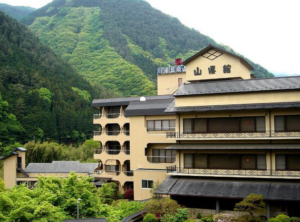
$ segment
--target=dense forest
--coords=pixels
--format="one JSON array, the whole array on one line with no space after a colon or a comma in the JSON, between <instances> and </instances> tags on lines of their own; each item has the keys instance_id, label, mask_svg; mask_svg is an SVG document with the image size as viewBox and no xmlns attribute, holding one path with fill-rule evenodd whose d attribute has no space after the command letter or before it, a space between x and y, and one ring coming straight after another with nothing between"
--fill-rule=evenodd
<instances>
[{"instance_id":1,"label":"dense forest","mask_svg":"<svg viewBox=\"0 0 300 222\"><path fill-rule=\"evenodd\" d=\"M216 43L213 39L183 25L178 19L165 14L153 8L146 2L142 0L56 0L44 7L33 12L22 20L39 38L43 42L48 45L78 70L79 74L92 83L102 83L107 89L111 89L118 94L123 96L140 95L155 94L156 67L169 65L175 57L187 58L210 44L213 44L236 54L231 48ZM258 77L270 77L274 76L262 67L248 60L255 69L252 73Z\"/></svg>"},{"instance_id":2,"label":"dense forest","mask_svg":"<svg viewBox=\"0 0 300 222\"><path fill-rule=\"evenodd\" d=\"M39 42L38 38L27 28L2 12L0 12L0 121L0 140L3 147L16 141L23 144L30 140L48 140L61 142L78 141L82 141L92 136L93 127L92 122L92 117L93 111L90 105L93 97L101 97L112 96L111 92L104 90L100 84L93 87L86 81L68 64L62 61L50 48Z\"/></svg>"},{"instance_id":3,"label":"dense forest","mask_svg":"<svg viewBox=\"0 0 300 222\"><path fill-rule=\"evenodd\" d=\"M35 10L34 8L23 6L12 6L7 4L1 3L0 4L0 10L4 12L8 15L9 15L14 18L18 20L20 20L27 15Z\"/></svg>"}]
</instances>

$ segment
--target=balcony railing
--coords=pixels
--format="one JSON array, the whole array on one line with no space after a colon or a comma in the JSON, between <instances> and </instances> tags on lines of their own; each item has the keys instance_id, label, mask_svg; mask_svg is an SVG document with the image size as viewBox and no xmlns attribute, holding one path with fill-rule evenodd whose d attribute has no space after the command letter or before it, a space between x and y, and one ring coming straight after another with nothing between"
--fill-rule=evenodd
<instances>
[{"instance_id":1,"label":"balcony railing","mask_svg":"<svg viewBox=\"0 0 300 222\"><path fill-rule=\"evenodd\" d=\"M94 136L100 136L102 133L102 131L94 131Z\"/></svg>"},{"instance_id":2,"label":"balcony railing","mask_svg":"<svg viewBox=\"0 0 300 222\"><path fill-rule=\"evenodd\" d=\"M123 171L123 173L127 176L132 177L134 175L133 171Z\"/></svg>"},{"instance_id":3,"label":"balcony railing","mask_svg":"<svg viewBox=\"0 0 300 222\"><path fill-rule=\"evenodd\" d=\"M176 157L174 156L147 156L147 161L151 163L174 163L176 161Z\"/></svg>"},{"instance_id":4,"label":"balcony railing","mask_svg":"<svg viewBox=\"0 0 300 222\"><path fill-rule=\"evenodd\" d=\"M121 149L106 149L106 153L110 155L118 155L120 153Z\"/></svg>"},{"instance_id":5,"label":"balcony railing","mask_svg":"<svg viewBox=\"0 0 300 222\"><path fill-rule=\"evenodd\" d=\"M108 113L107 112L106 117L110 119L118 118L120 115L120 113Z\"/></svg>"},{"instance_id":6,"label":"balcony railing","mask_svg":"<svg viewBox=\"0 0 300 222\"><path fill-rule=\"evenodd\" d=\"M283 137L294 138L299 138L300 136L300 132L280 132L270 131L267 131L263 132L233 132L213 133L188 133L170 132L166 132L166 138L187 139L195 139L214 138L226 139L229 138L279 138Z\"/></svg>"},{"instance_id":7,"label":"balcony railing","mask_svg":"<svg viewBox=\"0 0 300 222\"><path fill-rule=\"evenodd\" d=\"M193 174L206 176L209 175L217 176L215 175L228 176L239 176L252 177L250 176L259 177L264 177L262 176L271 177L299 177L300 179L300 171L284 171L264 170L256 170L238 169L234 170L230 169L195 169L181 168L174 166L169 166L171 167L167 167L167 173L178 174Z\"/></svg>"},{"instance_id":8,"label":"balcony railing","mask_svg":"<svg viewBox=\"0 0 300 222\"><path fill-rule=\"evenodd\" d=\"M94 149L94 154L101 154L102 153L102 149Z\"/></svg>"},{"instance_id":9,"label":"balcony railing","mask_svg":"<svg viewBox=\"0 0 300 222\"><path fill-rule=\"evenodd\" d=\"M102 116L102 114L94 114L94 119L100 119Z\"/></svg>"},{"instance_id":10,"label":"balcony railing","mask_svg":"<svg viewBox=\"0 0 300 222\"><path fill-rule=\"evenodd\" d=\"M162 74L177 73L185 73L186 71L186 66L180 65L182 66L178 66L164 67L158 67L157 70L157 74Z\"/></svg>"},{"instance_id":11,"label":"balcony railing","mask_svg":"<svg viewBox=\"0 0 300 222\"><path fill-rule=\"evenodd\" d=\"M120 131L105 131L107 135L112 136L116 136L120 134Z\"/></svg>"}]
</instances>

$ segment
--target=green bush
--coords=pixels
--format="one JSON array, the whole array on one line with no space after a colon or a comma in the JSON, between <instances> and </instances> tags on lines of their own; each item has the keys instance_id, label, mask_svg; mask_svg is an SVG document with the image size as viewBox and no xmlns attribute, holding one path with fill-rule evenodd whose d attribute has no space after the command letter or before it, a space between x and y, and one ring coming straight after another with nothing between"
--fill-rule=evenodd
<instances>
[{"instance_id":1,"label":"green bush","mask_svg":"<svg viewBox=\"0 0 300 222\"><path fill-rule=\"evenodd\" d=\"M147 214L143 219L143 222L157 222L158 221L155 215L153 214L149 214L151 213Z\"/></svg>"},{"instance_id":2,"label":"green bush","mask_svg":"<svg viewBox=\"0 0 300 222\"><path fill-rule=\"evenodd\" d=\"M298 217L291 217L291 222L300 222L300 218Z\"/></svg>"},{"instance_id":3,"label":"green bush","mask_svg":"<svg viewBox=\"0 0 300 222\"><path fill-rule=\"evenodd\" d=\"M198 218L196 219L201 219L202 217L203 216L199 213L197 213L196 217Z\"/></svg>"},{"instance_id":4,"label":"green bush","mask_svg":"<svg viewBox=\"0 0 300 222\"><path fill-rule=\"evenodd\" d=\"M291 218L289 216L282 214L278 214L280 215L277 215L275 219L276 219L281 222L291 222Z\"/></svg>"},{"instance_id":5,"label":"green bush","mask_svg":"<svg viewBox=\"0 0 300 222\"><path fill-rule=\"evenodd\" d=\"M213 218L210 216L205 216L207 217L202 217L200 220L200 222L213 222Z\"/></svg>"},{"instance_id":6,"label":"green bush","mask_svg":"<svg viewBox=\"0 0 300 222\"><path fill-rule=\"evenodd\" d=\"M194 220L190 219L186 220L183 222L196 222Z\"/></svg>"}]
</instances>

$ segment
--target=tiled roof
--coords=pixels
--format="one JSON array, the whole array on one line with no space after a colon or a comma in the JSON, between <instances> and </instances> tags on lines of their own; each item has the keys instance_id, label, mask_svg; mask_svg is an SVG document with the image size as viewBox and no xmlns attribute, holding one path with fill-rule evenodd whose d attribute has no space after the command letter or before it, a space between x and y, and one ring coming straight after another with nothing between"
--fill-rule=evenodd
<instances>
[{"instance_id":1,"label":"tiled roof","mask_svg":"<svg viewBox=\"0 0 300 222\"><path fill-rule=\"evenodd\" d=\"M236 80L228 80L212 81L183 84L174 94L175 97L180 96L203 95L214 94L235 93L258 92L269 91L292 90L300 90L300 76L295 76L293 77L272 78L262 79Z\"/></svg>"},{"instance_id":2,"label":"tiled roof","mask_svg":"<svg viewBox=\"0 0 300 222\"><path fill-rule=\"evenodd\" d=\"M171 145L166 148L168 150L282 150L300 150L300 144L254 144L248 143L250 144L175 144Z\"/></svg>"},{"instance_id":3,"label":"tiled roof","mask_svg":"<svg viewBox=\"0 0 300 222\"><path fill-rule=\"evenodd\" d=\"M78 161L54 161L51 163L31 163L25 168L26 173L69 173L73 171L77 173L86 173L93 174L95 169L98 165L98 163L81 163Z\"/></svg>"}]
</instances>

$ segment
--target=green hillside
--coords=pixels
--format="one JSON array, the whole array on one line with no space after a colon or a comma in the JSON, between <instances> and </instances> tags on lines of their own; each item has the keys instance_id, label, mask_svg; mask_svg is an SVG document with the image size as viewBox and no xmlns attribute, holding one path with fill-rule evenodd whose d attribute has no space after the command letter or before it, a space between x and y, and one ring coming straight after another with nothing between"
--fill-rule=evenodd
<instances>
[{"instance_id":1,"label":"green hillside","mask_svg":"<svg viewBox=\"0 0 300 222\"><path fill-rule=\"evenodd\" d=\"M230 48L218 44L212 39L200 33L181 24L179 20L163 13L153 8L146 2L142 0L56 0L26 17L22 20L38 36L40 40L48 45L77 69L82 76L92 83L101 83L108 89L114 90L117 94L126 96L137 95L147 95L155 93L156 68L162 65L167 65L177 57L187 58L211 43L234 53ZM269 77L273 75L264 68L249 61L255 68L253 73L258 77Z\"/></svg>"},{"instance_id":2,"label":"green hillside","mask_svg":"<svg viewBox=\"0 0 300 222\"><path fill-rule=\"evenodd\" d=\"M95 86L100 93L95 93L92 86L79 75L71 66L64 62L47 46L41 43L28 28L1 12L0 13L0 119L0 148L16 141L23 143L33 139L37 140L74 141L83 140L87 137L92 136L93 127L92 122L92 110L90 107L92 97L105 97L108 92L101 89L101 86Z\"/></svg>"},{"instance_id":3,"label":"green hillside","mask_svg":"<svg viewBox=\"0 0 300 222\"><path fill-rule=\"evenodd\" d=\"M12 6L7 4L1 3L0 4L0 11L2 11L6 13L8 15L18 20L20 20L27 15L35 10L34 8L23 6Z\"/></svg>"}]
</instances>

